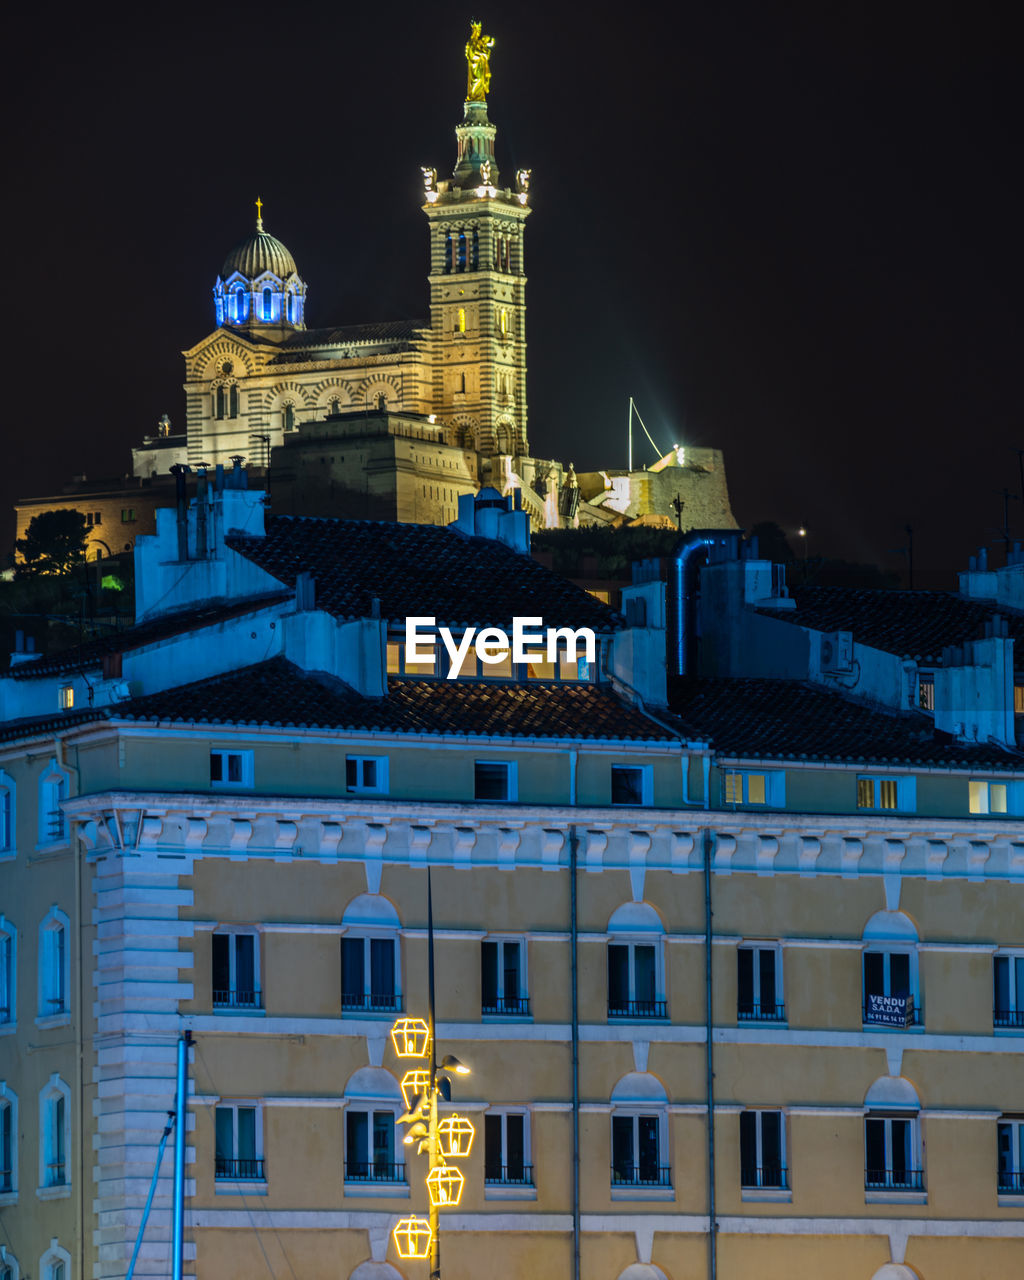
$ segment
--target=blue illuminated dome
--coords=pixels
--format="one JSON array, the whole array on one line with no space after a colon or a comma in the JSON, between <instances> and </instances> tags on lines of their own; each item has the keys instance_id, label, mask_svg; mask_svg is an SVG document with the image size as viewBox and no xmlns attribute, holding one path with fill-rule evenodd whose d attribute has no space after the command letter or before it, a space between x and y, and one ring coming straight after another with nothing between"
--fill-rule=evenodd
<instances>
[{"instance_id":1,"label":"blue illuminated dome","mask_svg":"<svg viewBox=\"0 0 1024 1280\"><path fill-rule=\"evenodd\" d=\"M307 286L298 273L294 259L284 244L264 230L262 216L257 216L255 233L233 249L225 260L213 291L218 326L304 329L304 308ZM263 202L257 202L258 212Z\"/></svg>"}]
</instances>

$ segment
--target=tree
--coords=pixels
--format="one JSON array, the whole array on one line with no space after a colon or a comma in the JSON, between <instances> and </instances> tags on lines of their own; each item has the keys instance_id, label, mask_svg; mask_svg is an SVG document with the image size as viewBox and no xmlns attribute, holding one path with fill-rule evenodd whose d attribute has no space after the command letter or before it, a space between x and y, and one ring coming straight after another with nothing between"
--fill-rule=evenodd
<instances>
[{"instance_id":1,"label":"tree","mask_svg":"<svg viewBox=\"0 0 1024 1280\"><path fill-rule=\"evenodd\" d=\"M65 576L70 574L75 565L84 561L87 536L86 516L74 509L55 509L35 515L30 522L25 537L16 541L16 548L23 561L18 567L18 576L58 575Z\"/></svg>"}]
</instances>

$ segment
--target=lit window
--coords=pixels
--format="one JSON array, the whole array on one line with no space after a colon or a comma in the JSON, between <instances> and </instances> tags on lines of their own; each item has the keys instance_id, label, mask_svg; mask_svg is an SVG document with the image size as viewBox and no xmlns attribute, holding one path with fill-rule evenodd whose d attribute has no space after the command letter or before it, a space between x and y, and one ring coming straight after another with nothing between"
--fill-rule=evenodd
<instances>
[{"instance_id":1,"label":"lit window","mask_svg":"<svg viewBox=\"0 0 1024 1280\"><path fill-rule=\"evenodd\" d=\"M1016 683L1014 686L1014 713L1020 715L1024 715L1024 683Z\"/></svg>"},{"instance_id":2,"label":"lit window","mask_svg":"<svg viewBox=\"0 0 1024 1280\"><path fill-rule=\"evenodd\" d=\"M405 659L403 651L401 657L405 675L434 675L437 670L437 652L435 646L420 644L418 648L419 653L430 655L421 661L411 662ZM402 649L403 645L398 647Z\"/></svg>"},{"instance_id":3,"label":"lit window","mask_svg":"<svg viewBox=\"0 0 1024 1280\"><path fill-rule=\"evenodd\" d=\"M487 645L488 660L481 659L479 667L479 673L483 678L502 679L511 679L514 674L510 648L501 649Z\"/></svg>"},{"instance_id":4,"label":"lit window","mask_svg":"<svg viewBox=\"0 0 1024 1280\"><path fill-rule=\"evenodd\" d=\"M1008 814L1007 800L1008 789L1006 783L970 780L969 785L969 811L973 814Z\"/></svg>"},{"instance_id":5,"label":"lit window","mask_svg":"<svg viewBox=\"0 0 1024 1280\"><path fill-rule=\"evenodd\" d=\"M483 761L476 761L474 765L474 799L485 801L513 801L517 799L517 771L515 762Z\"/></svg>"},{"instance_id":6,"label":"lit window","mask_svg":"<svg viewBox=\"0 0 1024 1280\"><path fill-rule=\"evenodd\" d=\"M239 787L253 787L253 751L211 750L209 754L209 773L211 786L218 788Z\"/></svg>"},{"instance_id":7,"label":"lit window","mask_svg":"<svg viewBox=\"0 0 1024 1280\"><path fill-rule=\"evenodd\" d=\"M1024 953L1016 954L998 954L994 957L993 970L994 990L993 1013L995 1027L1024 1028Z\"/></svg>"},{"instance_id":8,"label":"lit window","mask_svg":"<svg viewBox=\"0 0 1024 1280\"><path fill-rule=\"evenodd\" d=\"M740 1113L740 1145L741 1187L753 1189L783 1189L787 1187L787 1174L784 1149L784 1126L782 1112L775 1110L747 1110Z\"/></svg>"},{"instance_id":9,"label":"lit window","mask_svg":"<svg viewBox=\"0 0 1024 1280\"><path fill-rule=\"evenodd\" d=\"M396 980L397 970L396 959L397 939L390 933L384 936L361 935L347 935L341 939L341 971L342 1007L343 1011L390 1012L400 1009L400 996Z\"/></svg>"},{"instance_id":10,"label":"lit window","mask_svg":"<svg viewBox=\"0 0 1024 1280\"><path fill-rule=\"evenodd\" d=\"M212 1004L215 1009L261 1009L263 996L260 991L258 937L254 931L244 932L215 932L212 938Z\"/></svg>"},{"instance_id":11,"label":"lit window","mask_svg":"<svg viewBox=\"0 0 1024 1280\"><path fill-rule=\"evenodd\" d=\"M528 654L527 679L556 680L556 666L554 662L548 661L545 653Z\"/></svg>"},{"instance_id":12,"label":"lit window","mask_svg":"<svg viewBox=\"0 0 1024 1280\"><path fill-rule=\"evenodd\" d=\"M723 772L722 785L722 798L725 805L769 806L777 808L785 807L785 775L781 772L764 773L727 770Z\"/></svg>"},{"instance_id":13,"label":"lit window","mask_svg":"<svg viewBox=\"0 0 1024 1280\"><path fill-rule=\"evenodd\" d=\"M395 1161L395 1133L396 1117L393 1109L353 1109L350 1104L345 1110L345 1164L344 1177L346 1182L375 1183L405 1183L405 1163Z\"/></svg>"},{"instance_id":14,"label":"lit window","mask_svg":"<svg viewBox=\"0 0 1024 1280\"><path fill-rule=\"evenodd\" d=\"M466 333L466 310L463 308L459 308L457 315L457 331L461 333Z\"/></svg>"},{"instance_id":15,"label":"lit window","mask_svg":"<svg viewBox=\"0 0 1024 1280\"><path fill-rule=\"evenodd\" d=\"M739 947L737 954L737 1018L741 1021L784 1021L786 1017L781 978L781 952L775 945Z\"/></svg>"},{"instance_id":16,"label":"lit window","mask_svg":"<svg viewBox=\"0 0 1024 1280\"><path fill-rule=\"evenodd\" d=\"M865 1119L865 1189L869 1191L923 1190L923 1171L919 1163L918 1120L916 1115L903 1116L869 1115Z\"/></svg>"},{"instance_id":17,"label":"lit window","mask_svg":"<svg viewBox=\"0 0 1024 1280\"><path fill-rule=\"evenodd\" d=\"M69 917L54 905L41 923L39 931L38 984L39 997L38 1016L41 1020L67 1015L69 1010L69 960L68 953Z\"/></svg>"},{"instance_id":18,"label":"lit window","mask_svg":"<svg viewBox=\"0 0 1024 1280\"><path fill-rule=\"evenodd\" d=\"M0 914L0 1024L6 1025L10 1028L16 1023L17 967L17 929L4 916Z\"/></svg>"},{"instance_id":19,"label":"lit window","mask_svg":"<svg viewBox=\"0 0 1024 1280\"><path fill-rule=\"evenodd\" d=\"M294 323L294 295L289 292L287 299L287 319L289 323Z\"/></svg>"},{"instance_id":20,"label":"lit window","mask_svg":"<svg viewBox=\"0 0 1024 1280\"><path fill-rule=\"evenodd\" d=\"M530 1012L525 970L525 942L521 939L484 940L481 945L481 975L482 1015L528 1016Z\"/></svg>"},{"instance_id":21,"label":"lit window","mask_svg":"<svg viewBox=\"0 0 1024 1280\"><path fill-rule=\"evenodd\" d=\"M122 523L130 523L135 522L136 516L135 509L129 508L121 509L121 519Z\"/></svg>"},{"instance_id":22,"label":"lit window","mask_svg":"<svg viewBox=\"0 0 1024 1280\"><path fill-rule=\"evenodd\" d=\"M997 1126L998 1174L998 1190L1000 1194L1024 1195L1024 1121L1019 1119L1000 1121Z\"/></svg>"},{"instance_id":23,"label":"lit window","mask_svg":"<svg viewBox=\"0 0 1024 1280\"><path fill-rule=\"evenodd\" d=\"M74 705L74 690L72 685L63 685L59 687L58 695L59 697L59 708L63 710L72 709Z\"/></svg>"},{"instance_id":24,"label":"lit window","mask_svg":"<svg viewBox=\"0 0 1024 1280\"><path fill-rule=\"evenodd\" d=\"M662 1163L662 1151L666 1146L661 1134L663 1116L659 1113L651 1114L613 1114L611 1142L612 1158L611 1179L613 1186L632 1186L643 1187L671 1185L670 1169L666 1163Z\"/></svg>"},{"instance_id":25,"label":"lit window","mask_svg":"<svg viewBox=\"0 0 1024 1280\"><path fill-rule=\"evenodd\" d=\"M387 651L386 660L388 674L401 674L402 668L402 658L403 644L396 641L395 642L389 641L386 647Z\"/></svg>"},{"instance_id":26,"label":"lit window","mask_svg":"<svg viewBox=\"0 0 1024 1280\"><path fill-rule=\"evenodd\" d=\"M388 757L378 757L347 756L346 761L346 788L349 793L388 794Z\"/></svg>"},{"instance_id":27,"label":"lit window","mask_svg":"<svg viewBox=\"0 0 1024 1280\"><path fill-rule=\"evenodd\" d=\"M652 804L653 770L651 765L639 766L611 765L611 804L616 805L639 806Z\"/></svg>"},{"instance_id":28,"label":"lit window","mask_svg":"<svg viewBox=\"0 0 1024 1280\"><path fill-rule=\"evenodd\" d=\"M263 320L269 322L272 318L272 291L269 287L265 287L262 292Z\"/></svg>"},{"instance_id":29,"label":"lit window","mask_svg":"<svg viewBox=\"0 0 1024 1280\"><path fill-rule=\"evenodd\" d=\"M0 1082L0 1195L11 1196L16 1192L18 1168L17 1157L17 1139L18 1135L17 1112L17 1096L8 1087L5 1082Z\"/></svg>"},{"instance_id":30,"label":"lit window","mask_svg":"<svg viewBox=\"0 0 1024 1280\"><path fill-rule=\"evenodd\" d=\"M916 779L910 776L897 778L873 777L857 777L857 808L869 809L911 812L916 808Z\"/></svg>"},{"instance_id":31,"label":"lit window","mask_svg":"<svg viewBox=\"0 0 1024 1280\"><path fill-rule=\"evenodd\" d=\"M484 1118L484 1183L496 1186L516 1186L533 1187L533 1166L529 1161L529 1127L527 1114L519 1111L487 1112Z\"/></svg>"},{"instance_id":32,"label":"lit window","mask_svg":"<svg viewBox=\"0 0 1024 1280\"><path fill-rule=\"evenodd\" d=\"M262 1151L262 1117L259 1108L253 1103L218 1104L215 1114L215 1179L220 1180L249 1181L265 1181L265 1169Z\"/></svg>"},{"instance_id":33,"label":"lit window","mask_svg":"<svg viewBox=\"0 0 1024 1280\"><path fill-rule=\"evenodd\" d=\"M69 1157L71 1144L70 1111L70 1089L56 1072L40 1092L40 1137L39 1158L40 1190L59 1189L58 1194L65 1194L70 1182L71 1166Z\"/></svg>"}]
</instances>

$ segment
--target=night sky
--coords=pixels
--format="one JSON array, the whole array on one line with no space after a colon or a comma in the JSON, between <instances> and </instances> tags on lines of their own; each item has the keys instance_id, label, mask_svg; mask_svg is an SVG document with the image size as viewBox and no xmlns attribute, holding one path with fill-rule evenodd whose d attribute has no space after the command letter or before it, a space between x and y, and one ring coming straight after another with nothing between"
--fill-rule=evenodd
<instances>
[{"instance_id":1,"label":"night sky","mask_svg":"<svg viewBox=\"0 0 1024 1280\"><path fill-rule=\"evenodd\" d=\"M915 527L918 585L945 586L978 544L1000 545L1004 485L1020 494L1022 281L1021 44L1008 5L739 3L663 6L504 5L475 12L496 40L490 108L504 180L518 167L533 167L532 214L527 227L529 431L533 451L587 468L626 465L625 412L631 394L659 444L687 443L724 449L736 519L809 529L809 550L900 568L905 524ZM451 4L243 5L211 3L109 13L88 6L64 25L43 5L8 38L5 233L9 265L2 510L19 495L54 492L67 476L124 473L132 444L165 412L184 425L181 353L213 328L211 289L224 256L252 230L254 198L263 197L265 226L289 246L308 285L310 326L426 316L427 237L419 165L450 173L465 87L464 45L472 10ZM1024 539L1024 503L1010 502L1011 531Z\"/></svg>"}]
</instances>

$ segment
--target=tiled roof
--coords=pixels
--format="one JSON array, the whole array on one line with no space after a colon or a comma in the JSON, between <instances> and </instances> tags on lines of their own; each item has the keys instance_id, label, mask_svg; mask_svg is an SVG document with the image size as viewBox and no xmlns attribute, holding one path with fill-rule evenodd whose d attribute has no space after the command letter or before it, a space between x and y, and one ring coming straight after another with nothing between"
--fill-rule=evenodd
<instances>
[{"instance_id":1,"label":"tiled roof","mask_svg":"<svg viewBox=\"0 0 1024 1280\"><path fill-rule=\"evenodd\" d=\"M675 734L619 700L605 687L589 684L569 684L390 679L387 698L366 698L331 676L305 673L281 657L255 666L131 701L111 711L112 718L193 724L250 725L366 732L603 740L676 741Z\"/></svg>"},{"instance_id":2,"label":"tiled roof","mask_svg":"<svg viewBox=\"0 0 1024 1280\"><path fill-rule=\"evenodd\" d=\"M24 717L13 720L0 721L0 741L13 741L23 738L43 734L61 733L85 723L107 719L109 715L109 707L84 707L77 709L53 713L45 716Z\"/></svg>"},{"instance_id":3,"label":"tiled roof","mask_svg":"<svg viewBox=\"0 0 1024 1280\"><path fill-rule=\"evenodd\" d=\"M790 590L797 607L793 610L764 610L769 616L824 632L843 630L851 632L855 642L927 663L940 661L943 648L982 636L984 623L998 613L1007 620L1009 635L1017 640L1014 657L1018 667L1024 664L1024 614L988 601L974 600L939 591L891 591L829 587L797 587Z\"/></svg>"},{"instance_id":4,"label":"tiled roof","mask_svg":"<svg viewBox=\"0 0 1024 1280\"><path fill-rule=\"evenodd\" d=\"M760 759L800 759L854 763L886 762L956 769L983 766L1024 773L1024 754L988 744L956 745L936 736L931 717L922 712L885 712L855 702L840 694L791 680L759 678L683 678L670 681L670 707L694 737L709 739L716 755Z\"/></svg>"},{"instance_id":5,"label":"tiled roof","mask_svg":"<svg viewBox=\"0 0 1024 1280\"><path fill-rule=\"evenodd\" d=\"M128 652L173 636L215 625L262 609L291 597L292 591L283 590L259 597L252 597L231 604L171 613L126 629L88 640L82 644L13 666L6 674L17 680L26 680L97 668L106 654Z\"/></svg>"},{"instance_id":6,"label":"tiled roof","mask_svg":"<svg viewBox=\"0 0 1024 1280\"><path fill-rule=\"evenodd\" d=\"M438 526L306 517L279 516L268 519L265 537L230 536L226 542L285 584L294 586L298 572L309 571L316 580L316 605L339 617L365 617L371 615L371 602L377 598L383 618L404 622L406 616L435 616L439 625L491 625L510 630L513 616L541 616L545 626L585 626L606 633L622 625L621 617L586 592L492 538L468 537L453 529Z\"/></svg>"}]
</instances>

